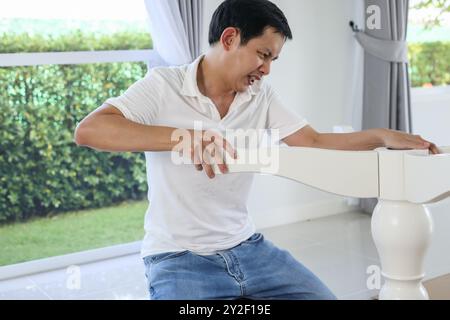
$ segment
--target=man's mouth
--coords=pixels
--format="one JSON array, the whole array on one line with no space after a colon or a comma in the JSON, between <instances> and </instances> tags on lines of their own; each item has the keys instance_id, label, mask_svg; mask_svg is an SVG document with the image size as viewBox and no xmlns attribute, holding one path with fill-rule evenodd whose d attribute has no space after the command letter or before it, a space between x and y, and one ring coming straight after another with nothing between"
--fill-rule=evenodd
<instances>
[{"instance_id":1,"label":"man's mouth","mask_svg":"<svg viewBox=\"0 0 450 320\"><path fill-rule=\"evenodd\" d=\"M249 85L253 85L255 82L256 81L260 81L261 79L261 77L257 75L250 75L246 78L248 78L248 83Z\"/></svg>"}]
</instances>

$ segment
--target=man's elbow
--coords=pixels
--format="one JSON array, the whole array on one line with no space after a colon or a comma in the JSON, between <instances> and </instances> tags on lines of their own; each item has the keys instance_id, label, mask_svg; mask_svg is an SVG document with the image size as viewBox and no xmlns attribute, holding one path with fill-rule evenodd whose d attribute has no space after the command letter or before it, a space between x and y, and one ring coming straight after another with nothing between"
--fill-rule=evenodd
<instances>
[{"instance_id":1,"label":"man's elbow","mask_svg":"<svg viewBox=\"0 0 450 320\"><path fill-rule=\"evenodd\" d=\"M76 145L81 147L89 145L88 144L88 130L85 125L84 126L81 122L80 124L78 124L75 130L74 137L74 141L76 144Z\"/></svg>"},{"instance_id":2,"label":"man's elbow","mask_svg":"<svg viewBox=\"0 0 450 320\"><path fill-rule=\"evenodd\" d=\"M312 128L312 127L308 125L295 133L288 137L283 140L288 146L299 147L303 147L312 148L317 147L320 134Z\"/></svg>"}]
</instances>

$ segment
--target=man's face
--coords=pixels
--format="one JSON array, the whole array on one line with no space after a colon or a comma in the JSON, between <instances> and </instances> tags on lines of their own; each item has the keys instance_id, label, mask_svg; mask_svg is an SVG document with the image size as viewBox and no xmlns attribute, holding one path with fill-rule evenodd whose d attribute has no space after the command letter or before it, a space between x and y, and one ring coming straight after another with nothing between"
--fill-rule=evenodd
<instances>
[{"instance_id":1,"label":"man's face","mask_svg":"<svg viewBox=\"0 0 450 320\"><path fill-rule=\"evenodd\" d=\"M263 76L267 76L270 72L272 62L277 59L285 42L285 38L281 34L276 32L274 28L267 28L262 36L253 39L243 46L240 45L240 37L238 34L235 42L227 53L227 69L230 76L228 80L230 81L235 91L240 92L244 91L256 81L261 80Z\"/></svg>"}]
</instances>

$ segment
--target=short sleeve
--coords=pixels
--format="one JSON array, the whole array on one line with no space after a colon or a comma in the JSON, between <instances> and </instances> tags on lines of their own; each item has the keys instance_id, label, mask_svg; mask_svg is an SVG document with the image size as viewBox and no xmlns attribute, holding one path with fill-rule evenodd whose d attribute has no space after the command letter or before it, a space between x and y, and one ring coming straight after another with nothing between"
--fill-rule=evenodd
<instances>
[{"instance_id":1,"label":"short sleeve","mask_svg":"<svg viewBox=\"0 0 450 320\"><path fill-rule=\"evenodd\" d=\"M279 134L279 139L282 140L296 132L300 130L309 124L307 120L296 113L290 110L284 106L276 92L271 88L267 90L269 91L269 101L267 121L267 128L273 130L278 130Z\"/></svg>"},{"instance_id":2,"label":"short sleeve","mask_svg":"<svg viewBox=\"0 0 450 320\"><path fill-rule=\"evenodd\" d=\"M160 94L163 83L161 78L155 69L151 69L144 78L135 83L124 92L121 96L108 99L105 103L109 104L119 109L128 120L145 125L152 125L158 115L161 102L161 98Z\"/></svg>"}]
</instances>

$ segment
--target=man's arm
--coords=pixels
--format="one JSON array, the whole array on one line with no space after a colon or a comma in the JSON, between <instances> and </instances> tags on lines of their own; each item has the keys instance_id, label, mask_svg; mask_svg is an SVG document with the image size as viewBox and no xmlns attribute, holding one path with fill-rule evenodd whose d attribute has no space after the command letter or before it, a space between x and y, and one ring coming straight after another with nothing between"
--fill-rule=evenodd
<instances>
[{"instance_id":1,"label":"man's arm","mask_svg":"<svg viewBox=\"0 0 450 320\"><path fill-rule=\"evenodd\" d=\"M165 127L148 126L135 123L126 119L122 113L116 107L106 104L104 104L85 118L77 127L75 133L75 142L80 146L86 146L97 150L109 152L135 152L158 151L171 151L177 143L177 141L171 141L172 133L177 129Z\"/></svg>"},{"instance_id":2,"label":"man's arm","mask_svg":"<svg viewBox=\"0 0 450 320\"><path fill-rule=\"evenodd\" d=\"M219 158L219 152L225 151L236 159L237 155L232 145L216 132L204 131L185 130L177 131L180 130L176 128L142 125L128 120L116 107L106 104L104 104L85 118L77 127L75 133L75 141L78 146L84 146L89 147L95 150L109 152L149 152L174 151L175 149L179 152L186 153L190 156L196 169L200 171L204 169L206 174L213 179L215 175L212 166L213 161L217 164L222 173L226 173L228 170L226 163Z\"/></svg>"},{"instance_id":3,"label":"man's arm","mask_svg":"<svg viewBox=\"0 0 450 320\"><path fill-rule=\"evenodd\" d=\"M429 149L434 154L438 154L439 150L434 144L425 140L421 137L417 135L411 135L403 132L385 129L372 129L358 132L341 134L324 134L316 132L311 126L307 126L283 140L288 146L306 147L326 149L358 151L373 150L380 147L386 147L394 149Z\"/></svg>"}]
</instances>

